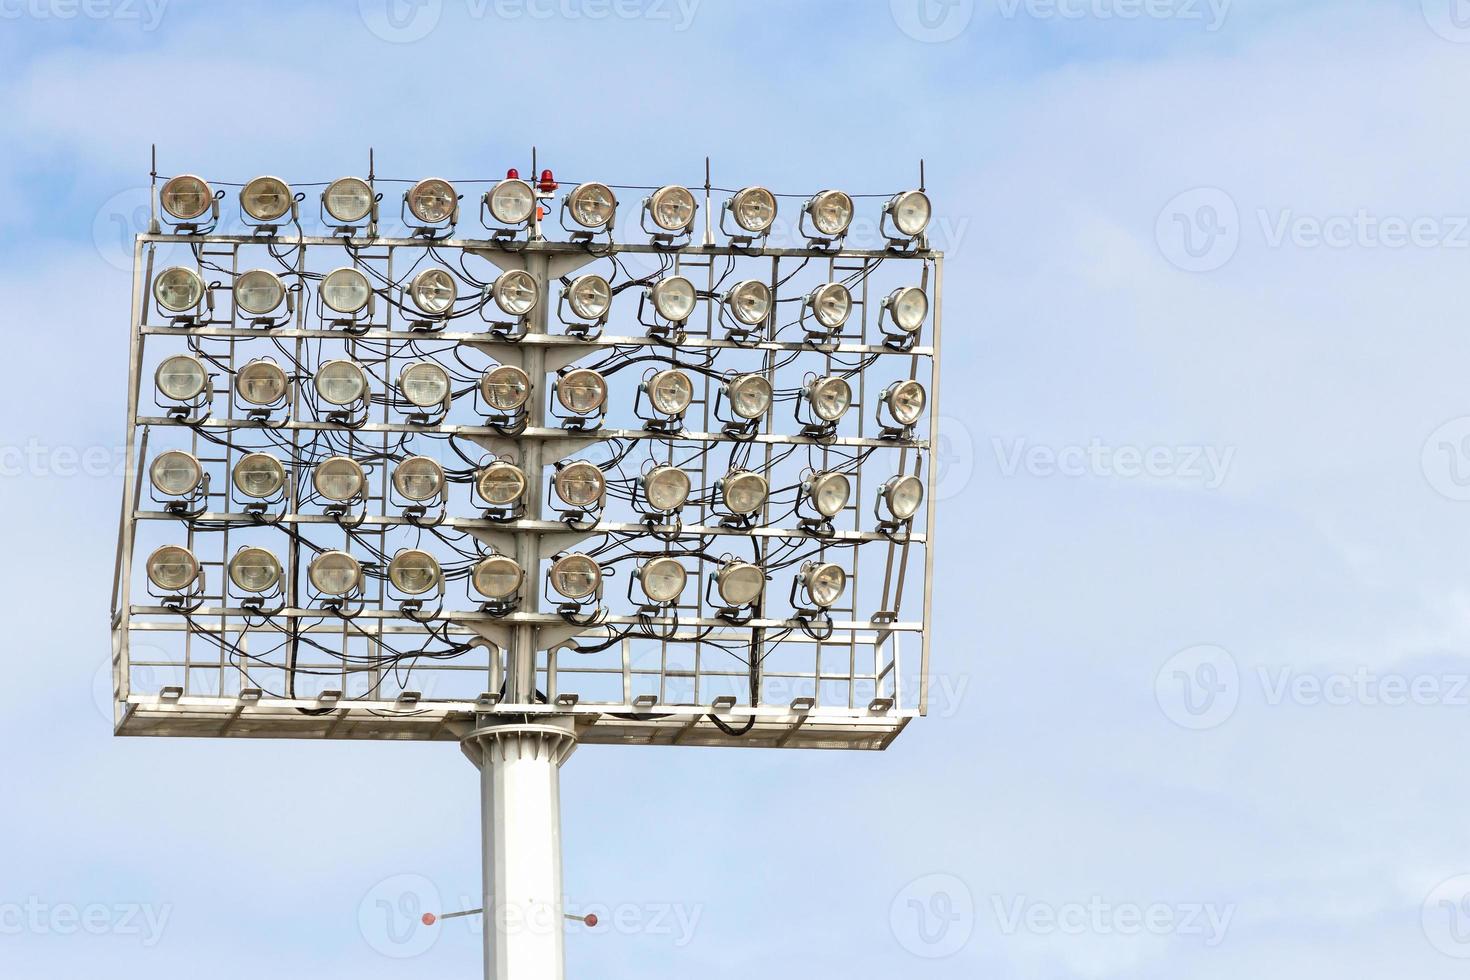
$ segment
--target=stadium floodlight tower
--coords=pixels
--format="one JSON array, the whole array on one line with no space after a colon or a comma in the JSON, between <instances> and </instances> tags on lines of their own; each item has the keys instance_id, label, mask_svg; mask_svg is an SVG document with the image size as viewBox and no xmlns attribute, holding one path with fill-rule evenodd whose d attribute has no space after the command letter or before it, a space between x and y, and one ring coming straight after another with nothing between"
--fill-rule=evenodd
<instances>
[{"instance_id":1,"label":"stadium floodlight tower","mask_svg":"<svg viewBox=\"0 0 1470 980\"><path fill-rule=\"evenodd\" d=\"M266 179L240 203L213 192L241 175L154 176L153 221L135 243L124 486L112 610L115 730L119 735L456 741L481 773L486 980L559 980L564 975L559 770L580 743L881 750L927 709L943 256L926 239L931 207L924 185L887 194L876 243L848 231L868 195L825 190L801 211L806 244L778 248L767 234L782 195L749 181L735 194L661 174L637 221L635 187L592 180L565 188L531 156L532 176L405 182L340 177L315 220L289 188L330 184L301 175ZM220 233L220 209L251 207L243 233ZM481 232L458 213L465 192L483 199ZM655 263L666 296L628 268ZM382 200L406 202L395 225Z\"/></svg>"}]
</instances>

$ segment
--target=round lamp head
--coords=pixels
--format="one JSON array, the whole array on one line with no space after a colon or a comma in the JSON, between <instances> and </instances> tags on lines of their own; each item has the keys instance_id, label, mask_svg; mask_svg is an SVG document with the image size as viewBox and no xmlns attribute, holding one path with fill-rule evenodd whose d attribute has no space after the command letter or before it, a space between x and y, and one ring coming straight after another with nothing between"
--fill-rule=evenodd
<instances>
[{"instance_id":1,"label":"round lamp head","mask_svg":"<svg viewBox=\"0 0 1470 980\"><path fill-rule=\"evenodd\" d=\"M313 486L322 497L335 502L346 502L354 499L362 493L366 484L365 474L360 464L349 457L339 455L327 458L317 465L313 472Z\"/></svg>"},{"instance_id":2,"label":"round lamp head","mask_svg":"<svg viewBox=\"0 0 1470 980\"><path fill-rule=\"evenodd\" d=\"M530 378L524 370L514 365L499 365L486 372L482 377L480 383L480 394L487 405L500 412L517 412L528 402L530 392Z\"/></svg>"},{"instance_id":3,"label":"round lamp head","mask_svg":"<svg viewBox=\"0 0 1470 980\"><path fill-rule=\"evenodd\" d=\"M351 224L363 221L371 215L374 201L374 195L369 183L355 177L344 177L333 181L323 193L323 205L328 214L335 220L344 224Z\"/></svg>"},{"instance_id":4,"label":"round lamp head","mask_svg":"<svg viewBox=\"0 0 1470 980\"><path fill-rule=\"evenodd\" d=\"M199 564L193 554L185 548L173 545L165 545L152 552L146 561L146 573L153 585L161 591L174 592L185 590L197 580L200 572Z\"/></svg>"},{"instance_id":5,"label":"round lamp head","mask_svg":"<svg viewBox=\"0 0 1470 980\"><path fill-rule=\"evenodd\" d=\"M251 218L260 222L273 222L287 214L290 210L293 202L293 194L289 186L281 179L271 176L263 176L251 179L240 192L241 209Z\"/></svg>"},{"instance_id":6,"label":"round lamp head","mask_svg":"<svg viewBox=\"0 0 1470 980\"><path fill-rule=\"evenodd\" d=\"M450 219L454 214L458 199L454 188L449 182L439 178L429 178L420 181L406 192L406 200L410 213L417 219L427 225L433 225Z\"/></svg>"},{"instance_id":7,"label":"round lamp head","mask_svg":"<svg viewBox=\"0 0 1470 980\"><path fill-rule=\"evenodd\" d=\"M354 557L346 552L335 550L321 553L309 564L308 577L315 590L325 595L336 597L346 596L358 588L362 580L363 574L361 563Z\"/></svg>"},{"instance_id":8,"label":"round lamp head","mask_svg":"<svg viewBox=\"0 0 1470 980\"><path fill-rule=\"evenodd\" d=\"M588 369L577 369L567 373L558 380L556 387L557 399L566 411L576 415L591 415L600 410L606 402L607 388L605 379L598 372Z\"/></svg>"},{"instance_id":9,"label":"round lamp head","mask_svg":"<svg viewBox=\"0 0 1470 980\"><path fill-rule=\"evenodd\" d=\"M554 562L550 570L550 581L554 590L566 598L574 600L584 600L596 594L601 585L602 577L601 569L595 560L584 554L574 553L562 557Z\"/></svg>"},{"instance_id":10,"label":"round lamp head","mask_svg":"<svg viewBox=\"0 0 1470 980\"><path fill-rule=\"evenodd\" d=\"M418 503L434 499L442 493L445 485L445 475L441 464L432 458L424 456L412 456L396 465L392 478L394 487L403 498Z\"/></svg>"},{"instance_id":11,"label":"round lamp head","mask_svg":"<svg viewBox=\"0 0 1470 980\"><path fill-rule=\"evenodd\" d=\"M527 479L520 467L503 460L495 460L479 472L476 484L479 495L491 505L502 507L513 504L520 500L526 489Z\"/></svg>"},{"instance_id":12,"label":"round lamp head","mask_svg":"<svg viewBox=\"0 0 1470 980\"><path fill-rule=\"evenodd\" d=\"M154 299L161 308L177 313L190 311L198 307L204 295L204 283L199 274L191 269L180 267L171 267L162 271L155 276L153 288Z\"/></svg>"},{"instance_id":13,"label":"round lamp head","mask_svg":"<svg viewBox=\"0 0 1470 980\"><path fill-rule=\"evenodd\" d=\"M209 211L213 200L213 193L207 182L194 175L185 174L170 178L160 190L160 203L164 211L171 217L180 222L191 222L199 218Z\"/></svg>"},{"instance_id":14,"label":"round lamp head","mask_svg":"<svg viewBox=\"0 0 1470 980\"><path fill-rule=\"evenodd\" d=\"M285 483L286 475L283 463L267 453L256 452L244 455L236 464L231 479L237 491L243 496L255 499L264 499L272 497L281 491Z\"/></svg>"}]
</instances>

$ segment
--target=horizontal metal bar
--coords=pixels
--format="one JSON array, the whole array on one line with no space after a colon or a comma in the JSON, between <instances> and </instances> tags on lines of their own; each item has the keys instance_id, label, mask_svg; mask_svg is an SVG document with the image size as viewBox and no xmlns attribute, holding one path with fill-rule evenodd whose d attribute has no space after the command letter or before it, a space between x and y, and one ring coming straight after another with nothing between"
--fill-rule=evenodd
<instances>
[{"instance_id":1,"label":"horizontal metal bar","mask_svg":"<svg viewBox=\"0 0 1470 980\"><path fill-rule=\"evenodd\" d=\"M904 252L885 249L835 249L766 247L742 248L726 245L691 244L672 248L643 243L596 243L591 245L556 241L517 241L513 243L491 239L449 238L441 239L290 235L162 234L139 234L139 240L150 243L296 246L337 245L349 244L355 248L447 248L500 253L512 256L530 253L588 254L599 257L614 253L627 253L693 256L770 258L776 257L832 259L849 258L871 259L932 260L942 256L942 252L931 250Z\"/></svg>"},{"instance_id":2,"label":"horizontal metal bar","mask_svg":"<svg viewBox=\"0 0 1470 980\"><path fill-rule=\"evenodd\" d=\"M808 351L824 354L876 354L900 356L933 357L933 347L921 346L900 350L884 345L845 343L817 347L803 342L757 341L746 343L687 335L677 345L645 336L602 336L592 340L552 334L532 334L512 343L492 333L418 331L374 329L358 334L340 329L160 326L143 324L139 329L144 336L192 336L249 339L254 338L298 339L350 339L356 341L399 341L461 343L526 347L584 347L590 350L617 347L655 347L670 351L677 349L715 349L777 351Z\"/></svg>"},{"instance_id":3,"label":"horizontal metal bar","mask_svg":"<svg viewBox=\"0 0 1470 980\"><path fill-rule=\"evenodd\" d=\"M738 536L758 538L806 539L816 542L844 541L871 542L892 540L898 543L925 544L927 536L921 533L891 538L878 532L836 530L819 536L797 529L761 526L744 528L719 525L676 525L615 522L599 522L590 533L638 533L679 534L689 536ZM352 526L393 527L398 526L435 527L459 530L495 530L507 532L554 533L570 532L563 522L526 520L498 521L483 519L447 517L436 523L415 522L403 517L363 514L360 524L353 517ZM170 512L139 510L133 515L136 520L189 521L239 524L245 526L267 526L279 523L291 525L337 525L338 518L324 514L284 514L261 520L252 514L217 512L182 515Z\"/></svg>"},{"instance_id":4,"label":"horizontal metal bar","mask_svg":"<svg viewBox=\"0 0 1470 980\"><path fill-rule=\"evenodd\" d=\"M674 433L663 433L642 429L612 429L578 430L546 427L529 428L512 437L492 427L456 425L421 425L405 423L366 423L356 426L334 423L283 419L266 423L243 419L210 419L190 421L167 417L138 416L135 424L159 427L199 428L226 430L317 431L442 434L520 441L531 439L588 441L595 442L611 440L656 440L676 442L745 443L863 448L897 448L928 449L928 440L837 437L826 439L787 435L761 434L742 440L724 433L681 431Z\"/></svg>"},{"instance_id":5,"label":"horizontal metal bar","mask_svg":"<svg viewBox=\"0 0 1470 980\"><path fill-rule=\"evenodd\" d=\"M512 625L571 625L555 613L510 613L501 617L477 611L451 611L443 611L433 620L454 623L486 623ZM657 627L718 627L731 625L722 618L650 617L608 615L587 628L591 630L603 625L649 625ZM866 621L834 621L831 625L834 630L918 632L924 628L920 622L879 623ZM248 614L258 620L260 612L236 607L209 606L191 610L189 615L195 619L225 616L243 617ZM753 628L778 629L799 629L805 621L794 619L753 619L743 625ZM407 619L400 610L365 608L351 616L353 620ZM274 614L283 618L321 618L332 615L330 611L320 608L311 609L289 608ZM182 615L178 610L165 606L134 605L130 609L131 615Z\"/></svg>"}]
</instances>

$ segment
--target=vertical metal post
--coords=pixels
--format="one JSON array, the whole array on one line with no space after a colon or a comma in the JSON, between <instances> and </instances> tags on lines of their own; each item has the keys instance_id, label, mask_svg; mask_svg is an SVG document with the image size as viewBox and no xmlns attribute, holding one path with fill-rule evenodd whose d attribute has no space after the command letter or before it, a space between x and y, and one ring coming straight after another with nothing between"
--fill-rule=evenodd
<instances>
[{"instance_id":1,"label":"vertical metal post","mask_svg":"<svg viewBox=\"0 0 1470 980\"><path fill-rule=\"evenodd\" d=\"M508 663L506 700L511 703L528 704L535 702L536 628L524 623L515 627ZM540 521L543 515L544 457L544 440L538 436L521 439L521 467L527 478L525 518L532 521ZM523 345L523 367L535 388L529 400L527 429L538 430L545 427L549 381L546 375L544 346L531 342ZM550 299L550 255L537 252L526 255L526 270L534 276L538 285L539 299L527 325L528 336L545 335L548 331ZM516 537L516 560L530 583L540 582L540 533L521 531ZM521 610L528 613L539 612L539 593L534 584L523 591Z\"/></svg>"},{"instance_id":2,"label":"vertical metal post","mask_svg":"<svg viewBox=\"0 0 1470 980\"><path fill-rule=\"evenodd\" d=\"M484 976L485 980L564 980L564 934L561 857L559 768L575 749L576 741L570 723L495 726L472 733L461 746L481 771Z\"/></svg>"}]
</instances>

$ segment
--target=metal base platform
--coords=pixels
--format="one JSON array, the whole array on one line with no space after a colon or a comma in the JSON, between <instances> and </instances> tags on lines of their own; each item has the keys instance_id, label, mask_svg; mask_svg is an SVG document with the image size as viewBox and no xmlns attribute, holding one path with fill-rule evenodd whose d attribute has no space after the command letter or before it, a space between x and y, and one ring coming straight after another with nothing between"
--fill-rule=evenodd
<instances>
[{"instance_id":1,"label":"metal base platform","mask_svg":"<svg viewBox=\"0 0 1470 980\"><path fill-rule=\"evenodd\" d=\"M660 706L643 711L619 706L565 706L499 704L489 708L474 702L437 702L406 707L394 701L354 701L325 707L320 701L272 699L252 702L217 698L144 696L135 694L119 705L115 731L120 736L202 737L460 741L477 728L494 722L572 720L579 744L614 744L868 750L884 750L918 712L893 710L856 712L836 709L728 708L714 713L727 727L746 734L730 736L711 720L710 707Z\"/></svg>"}]
</instances>

